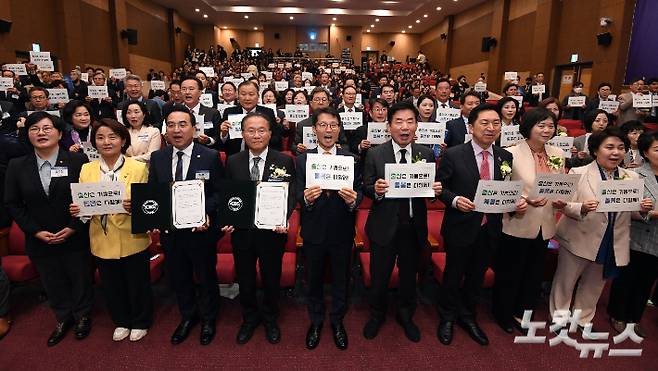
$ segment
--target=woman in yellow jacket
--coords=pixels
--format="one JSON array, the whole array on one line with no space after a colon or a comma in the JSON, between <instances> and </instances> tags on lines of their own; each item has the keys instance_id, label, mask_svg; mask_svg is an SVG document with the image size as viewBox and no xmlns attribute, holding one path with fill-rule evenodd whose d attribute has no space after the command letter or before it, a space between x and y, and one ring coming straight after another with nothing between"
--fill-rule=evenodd
<instances>
[{"instance_id":1,"label":"woman in yellow jacket","mask_svg":"<svg viewBox=\"0 0 658 371\"><path fill-rule=\"evenodd\" d=\"M131 234L130 200L124 200L124 207L128 213L93 216L90 221L90 244L92 254L96 257L106 302L112 319L116 326L113 336L113 341L120 341L129 336L131 341L137 341L144 337L152 322L153 302L150 282L149 251L150 237L146 234ZM85 164L82 168L80 175L80 183L122 181L126 187L126 195L130 195L131 183L146 183L148 176L148 170L145 164L124 156L126 150L130 145L130 135L126 127L111 119L103 119L95 125L92 131L92 144L98 151L101 159ZM79 214L80 206L71 204L71 213L74 217Z\"/></svg>"}]
</instances>

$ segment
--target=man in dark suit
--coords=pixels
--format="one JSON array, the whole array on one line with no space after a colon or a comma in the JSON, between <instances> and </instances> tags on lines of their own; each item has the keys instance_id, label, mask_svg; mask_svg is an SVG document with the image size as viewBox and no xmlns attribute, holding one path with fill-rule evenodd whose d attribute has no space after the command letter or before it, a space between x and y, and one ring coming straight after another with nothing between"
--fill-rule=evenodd
<instances>
[{"instance_id":1,"label":"man in dark suit","mask_svg":"<svg viewBox=\"0 0 658 371\"><path fill-rule=\"evenodd\" d=\"M278 302L283 254L287 236L287 226L278 226L273 230L258 229L254 227L249 229L236 229L231 226L222 227L222 231L232 233L231 238L238 282L240 290L240 302L242 307L243 321L236 338L237 344L244 344L249 341L258 325L263 322L266 332L266 339L274 345L280 341L281 333L277 323L279 312ZM258 112L252 112L243 118L241 123L246 149L229 157L227 164L227 178L245 181L288 182L288 218L296 203L294 190L295 168L292 158L268 146L272 135L271 116ZM258 307L257 294L257 276L256 265L258 261L264 289L264 300L262 310Z\"/></svg>"},{"instance_id":2,"label":"man in dark suit","mask_svg":"<svg viewBox=\"0 0 658 371\"><path fill-rule=\"evenodd\" d=\"M543 72L538 72L534 77L534 82L530 85L526 87L525 95L530 106L535 107L539 104L542 100L550 97L550 93L549 86L545 82L545 76ZM540 93L534 94L532 92L532 87L537 85L544 85L544 89L545 89L544 93Z\"/></svg>"},{"instance_id":3,"label":"man in dark suit","mask_svg":"<svg viewBox=\"0 0 658 371\"><path fill-rule=\"evenodd\" d=\"M439 340L446 345L451 343L453 335L453 325L455 321L480 345L488 345L488 338L475 321L475 308L478 296L490 259L502 232L502 214L485 214L473 211L475 207L473 202L479 180L503 180L501 166L505 163L512 168L512 154L493 144L501 132L501 120L495 105L485 104L472 109L469 118L469 126L473 136L472 141L449 148L444 154L438 172L438 177L445 189L439 198L447 207L441 230L445 243L447 263L445 269L439 303L440 322L437 333ZM521 199L517 204L516 212L523 213L526 207L525 200Z\"/></svg>"},{"instance_id":4,"label":"man in dark suit","mask_svg":"<svg viewBox=\"0 0 658 371\"><path fill-rule=\"evenodd\" d=\"M268 146L278 151L282 150L282 125L276 123L273 110L269 108L258 105L258 86L249 80L241 83L238 87L239 105L234 107L225 108L220 130L219 141L219 148L229 155L237 153L245 149L246 142L239 138L230 139L229 130L230 124L228 120L229 116L256 112L265 115L268 119L271 131L271 138Z\"/></svg>"},{"instance_id":5,"label":"man in dark suit","mask_svg":"<svg viewBox=\"0 0 658 371\"><path fill-rule=\"evenodd\" d=\"M339 114L342 113L351 113L355 112L361 114L361 118L362 126L366 124L367 116L363 109L357 107L355 104L357 92L356 88L353 86L346 86L343 90L342 97L343 95L343 102L337 110ZM348 150L355 141L357 137L356 130L340 130L343 132L348 145L346 148Z\"/></svg>"},{"instance_id":6,"label":"man in dark suit","mask_svg":"<svg viewBox=\"0 0 658 371\"><path fill-rule=\"evenodd\" d=\"M446 125L446 135L445 142L448 147L456 146L464 143L466 135L468 132L468 122L470 113L472 109L480 104L480 97L474 92L470 91L462 96L460 99L461 107L461 117L448 121Z\"/></svg>"},{"instance_id":7,"label":"man in dark suit","mask_svg":"<svg viewBox=\"0 0 658 371\"><path fill-rule=\"evenodd\" d=\"M460 108L453 104L450 98L451 90L450 80L444 78L440 78L442 79L437 80L436 87L435 92L436 90L437 108Z\"/></svg>"},{"instance_id":8,"label":"man in dark suit","mask_svg":"<svg viewBox=\"0 0 658 371\"><path fill-rule=\"evenodd\" d=\"M585 114L591 111L598 109L601 101L609 101L613 100L608 97L612 91L612 84L605 82L598 84L597 93L593 98L588 100L586 106L585 110ZM609 121L611 121L610 118L615 118L611 115L607 115L609 116Z\"/></svg>"},{"instance_id":9,"label":"man in dark suit","mask_svg":"<svg viewBox=\"0 0 658 371\"><path fill-rule=\"evenodd\" d=\"M201 345L207 345L213 340L215 333L215 323L219 307L219 292L216 271L216 242L220 236L214 231L207 229L211 223L210 216L216 215L219 183L225 172L217 152L193 141L195 126L194 115L184 106L177 104L166 118L167 138L172 145L152 153L149 168L149 183L165 185L175 181L202 179L204 184L207 220L205 225L196 228L163 230L160 234L160 240L165 251L167 273L174 287L182 320L171 337L172 345L181 344L187 337L192 327L198 322L197 305L195 290L194 277L201 283L199 304L202 322L200 341Z\"/></svg>"},{"instance_id":10,"label":"man in dark suit","mask_svg":"<svg viewBox=\"0 0 658 371\"><path fill-rule=\"evenodd\" d=\"M329 93L326 89L319 87L313 89L310 95L310 111L311 115L317 109L329 107L331 102L331 98ZM313 127L311 117L310 117L297 123L295 127L295 134L293 142L291 146L291 151L296 154L304 153L307 150L303 143L303 127ZM339 137L339 146L348 146L347 138L344 131L341 126Z\"/></svg>"},{"instance_id":11,"label":"man in dark suit","mask_svg":"<svg viewBox=\"0 0 658 371\"><path fill-rule=\"evenodd\" d=\"M117 93L108 86L108 97L100 99L93 99L88 96L84 98L91 106L96 117L100 118L107 118L116 119L115 110L116 104L117 106L118 97ZM104 86L106 79L104 73L99 71L94 74L92 80L94 86Z\"/></svg>"},{"instance_id":12,"label":"man in dark suit","mask_svg":"<svg viewBox=\"0 0 658 371\"><path fill-rule=\"evenodd\" d=\"M340 117L334 108L323 108L315 111L312 117L314 132L318 138L318 148L309 150L297 157L297 199L301 205L301 233L304 243L303 249L308 279L308 309L311 322L305 343L308 349L314 349L318 345L325 315L325 308L323 291L325 272L325 262L330 261L332 282L332 307L330 315L333 338L337 347L342 350L347 349L348 338L342 321L347 309L347 287L349 275L350 261L355 231L354 227L355 217L354 211L362 199L361 186L361 179L356 167L354 167L354 180L351 188L343 188L338 191L321 189L320 184L306 188L306 172L307 154L323 154L355 157L346 149L336 147L341 124Z\"/></svg>"},{"instance_id":13,"label":"man in dark suit","mask_svg":"<svg viewBox=\"0 0 658 371\"><path fill-rule=\"evenodd\" d=\"M388 127L392 140L369 150L366 157L363 179L363 193L374 200L366 224L366 233L372 245L371 262L370 317L363 330L364 336L368 339L374 339L386 318L388 285L396 260L399 271L399 302L396 320L403 328L408 339L414 342L420 341L420 331L412 320L416 305L416 280L420 258L428 250L427 233L427 210L424 198L392 199L386 197L389 185L385 177L385 163L409 164L416 162L434 163L435 159L432 150L425 146L412 143L417 127L418 110L408 102L397 102L388 111ZM437 197L441 192L441 183L435 181L432 187Z\"/></svg>"},{"instance_id":14,"label":"man in dark suit","mask_svg":"<svg viewBox=\"0 0 658 371\"><path fill-rule=\"evenodd\" d=\"M142 92L142 82L138 75L128 75L125 79L125 92L128 98L117 105L117 109L123 111L130 101L140 101L138 102L146 101L146 105L150 116L158 127L162 122L162 114L159 105L155 102L153 100L145 99ZM108 88L111 86L109 83Z\"/></svg>"},{"instance_id":15,"label":"man in dark suit","mask_svg":"<svg viewBox=\"0 0 658 371\"><path fill-rule=\"evenodd\" d=\"M218 147L217 139L219 131L219 126L221 119L220 112L213 108L205 106L200 103L200 99L203 87L202 82L196 78L192 77L186 77L181 83L181 91L183 95L183 101L185 106L197 117L203 116L203 132L199 134L197 139L199 143L214 148Z\"/></svg>"},{"instance_id":16,"label":"man in dark suit","mask_svg":"<svg viewBox=\"0 0 658 371\"><path fill-rule=\"evenodd\" d=\"M25 105L29 98L27 92L27 90L23 87L21 85L20 79L16 78L15 73L9 70L2 70L2 77L14 79L14 86L10 88L5 91L0 91L0 101L4 101L11 102L16 110L16 112L21 112L25 110Z\"/></svg>"},{"instance_id":17,"label":"man in dark suit","mask_svg":"<svg viewBox=\"0 0 658 371\"><path fill-rule=\"evenodd\" d=\"M205 72L201 71L197 71L195 75L196 78L202 82L203 88L201 89L201 93L204 94L211 94L212 98L212 108L215 108L219 102L219 100L217 92L212 90L208 88L208 80L206 75Z\"/></svg>"}]
</instances>

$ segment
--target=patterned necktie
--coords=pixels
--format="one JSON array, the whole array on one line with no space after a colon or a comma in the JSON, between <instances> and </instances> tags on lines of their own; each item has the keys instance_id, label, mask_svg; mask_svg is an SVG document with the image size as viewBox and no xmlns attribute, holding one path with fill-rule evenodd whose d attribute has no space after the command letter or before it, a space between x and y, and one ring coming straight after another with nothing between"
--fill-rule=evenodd
<instances>
[{"instance_id":1,"label":"patterned necktie","mask_svg":"<svg viewBox=\"0 0 658 371\"><path fill-rule=\"evenodd\" d=\"M489 162L488 158L489 154L486 150L481 152L482 156L482 160L480 168L480 179L483 180L491 180L490 172L489 167ZM483 215L483 219L482 220L481 225L485 225L487 223L487 219L486 215Z\"/></svg>"},{"instance_id":2,"label":"patterned necktie","mask_svg":"<svg viewBox=\"0 0 658 371\"><path fill-rule=\"evenodd\" d=\"M253 166L251 167L250 176L252 181L258 181L260 178L260 172L258 166L259 161L260 163L261 158L259 157L254 157L253 160Z\"/></svg>"},{"instance_id":3,"label":"patterned necktie","mask_svg":"<svg viewBox=\"0 0 658 371\"><path fill-rule=\"evenodd\" d=\"M184 179L183 176L183 158L184 152L182 151L178 151L177 154L178 157L176 165L175 177L175 181L181 181Z\"/></svg>"}]
</instances>

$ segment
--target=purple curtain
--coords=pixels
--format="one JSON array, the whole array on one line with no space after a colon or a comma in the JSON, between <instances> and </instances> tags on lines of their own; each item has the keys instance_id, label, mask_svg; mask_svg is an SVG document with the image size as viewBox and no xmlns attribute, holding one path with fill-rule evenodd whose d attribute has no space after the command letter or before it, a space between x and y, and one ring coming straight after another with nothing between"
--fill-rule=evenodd
<instances>
[{"instance_id":1,"label":"purple curtain","mask_svg":"<svg viewBox=\"0 0 658 371\"><path fill-rule=\"evenodd\" d=\"M658 22L656 22L656 15L658 15L658 1L654 0L636 0L628 58L625 77L625 84L629 84L631 79L638 77L642 77L649 78L658 76Z\"/></svg>"}]
</instances>

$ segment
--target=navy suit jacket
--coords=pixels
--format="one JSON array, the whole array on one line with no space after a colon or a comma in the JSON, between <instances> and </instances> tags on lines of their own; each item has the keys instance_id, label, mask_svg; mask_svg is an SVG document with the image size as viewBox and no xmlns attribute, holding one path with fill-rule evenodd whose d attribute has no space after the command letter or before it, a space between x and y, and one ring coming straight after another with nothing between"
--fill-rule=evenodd
<instances>
[{"instance_id":1,"label":"navy suit jacket","mask_svg":"<svg viewBox=\"0 0 658 371\"><path fill-rule=\"evenodd\" d=\"M451 147L459 145L464 143L465 137L467 133L465 120L460 116L459 118L451 120L446 123L446 137L445 142L447 147Z\"/></svg>"}]
</instances>

